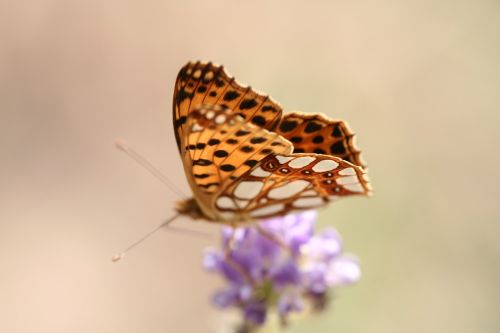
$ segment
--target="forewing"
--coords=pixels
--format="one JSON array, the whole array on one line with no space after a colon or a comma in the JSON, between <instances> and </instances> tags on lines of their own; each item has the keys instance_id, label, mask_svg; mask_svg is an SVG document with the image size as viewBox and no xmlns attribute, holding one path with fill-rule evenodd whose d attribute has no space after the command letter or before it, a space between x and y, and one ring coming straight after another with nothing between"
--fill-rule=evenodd
<instances>
[{"instance_id":1,"label":"forewing","mask_svg":"<svg viewBox=\"0 0 500 333\"><path fill-rule=\"evenodd\" d=\"M177 143L179 148L182 146L181 141L185 135L188 115L195 108L202 104L219 105L232 110L250 123L269 130L275 129L281 117L282 107L270 97L239 83L221 66L210 63L196 62L190 62L180 70L175 85L173 103L173 120Z\"/></svg>"},{"instance_id":2,"label":"forewing","mask_svg":"<svg viewBox=\"0 0 500 333\"><path fill-rule=\"evenodd\" d=\"M283 215L296 211L318 208L341 197L353 195L370 195L371 189L365 171L360 167L337 157L313 154L279 154L266 157L257 167L249 171L225 189L216 200L215 206L224 218L240 221L265 218Z\"/></svg>"},{"instance_id":3,"label":"forewing","mask_svg":"<svg viewBox=\"0 0 500 333\"><path fill-rule=\"evenodd\" d=\"M186 128L181 141L183 145L181 149L185 170L194 195L206 215L214 219L216 213L213 209L213 202L217 193L249 171L269 155L274 154L289 154L293 150L290 142L275 133L266 130L246 122L241 116L229 109L218 105L202 105L189 113L186 122Z\"/></svg>"},{"instance_id":4,"label":"forewing","mask_svg":"<svg viewBox=\"0 0 500 333\"><path fill-rule=\"evenodd\" d=\"M355 146L354 139L354 134L343 120L333 120L319 114L304 114L297 112L291 112L285 114L278 127L276 132L292 142L294 146L294 152L299 153L312 153L337 156L357 166L366 167L360 155L360 150Z\"/></svg>"}]
</instances>

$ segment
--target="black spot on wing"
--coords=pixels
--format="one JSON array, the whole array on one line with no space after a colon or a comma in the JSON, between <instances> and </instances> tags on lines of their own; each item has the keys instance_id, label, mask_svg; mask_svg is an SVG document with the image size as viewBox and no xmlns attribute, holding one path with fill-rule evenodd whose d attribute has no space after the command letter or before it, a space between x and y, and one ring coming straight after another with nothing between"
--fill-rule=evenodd
<instances>
[{"instance_id":1,"label":"black spot on wing","mask_svg":"<svg viewBox=\"0 0 500 333\"><path fill-rule=\"evenodd\" d=\"M250 134L250 131L242 130L238 130L235 134L235 136L244 136Z\"/></svg>"},{"instance_id":2,"label":"black spot on wing","mask_svg":"<svg viewBox=\"0 0 500 333\"><path fill-rule=\"evenodd\" d=\"M240 150L246 153L248 153L254 151L254 148L250 146L247 145L242 147L241 146Z\"/></svg>"},{"instance_id":3,"label":"black spot on wing","mask_svg":"<svg viewBox=\"0 0 500 333\"><path fill-rule=\"evenodd\" d=\"M338 141L330 146L331 153L334 155L341 155L346 153L346 150L342 141Z\"/></svg>"},{"instance_id":4,"label":"black spot on wing","mask_svg":"<svg viewBox=\"0 0 500 333\"><path fill-rule=\"evenodd\" d=\"M208 188L212 186L216 186L221 185L217 182L211 182L213 183L202 184L198 184L198 186L204 188Z\"/></svg>"},{"instance_id":5,"label":"black spot on wing","mask_svg":"<svg viewBox=\"0 0 500 333\"><path fill-rule=\"evenodd\" d=\"M193 93L190 93L186 92L184 88L181 88L177 94L176 97L176 103L178 104L182 103L185 99L192 99L193 97Z\"/></svg>"},{"instance_id":6,"label":"black spot on wing","mask_svg":"<svg viewBox=\"0 0 500 333\"><path fill-rule=\"evenodd\" d=\"M210 175L205 173L203 174L194 174L194 177L198 179L202 179L206 178L210 176Z\"/></svg>"},{"instance_id":7,"label":"black spot on wing","mask_svg":"<svg viewBox=\"0 0 500 333\"><path fill-rule=\"evenodd\" d=\"M225 157L229 156L228 155L228 152L224 150L218 150L214 152L214 154L215 156L220 158Z\"/></svg>"},{"instance_id":8,"label":"black spot on wing","mask_svg":"<svg viewBox=\"0 0 500 333\"><path fill-rule=\"evenodd\" d=\"M219 78L216 78L215 81L215 85L219 88L223 87L225 84L223 80Z\"/></svg>"},{"instance_id":9,"label":"black spot on wing","mask_svg":"<svg viewBox=\"0 0 500 333\"><path fill-rule=\"evenodd\" d=\"M181 126L186 123L187 117L185 116L183 116L178 119L177 119L175 123L175 127L177 128Z\"/></svg>"},{"instance_id":10,"label":"black spot on wing","mask_svg":"<svg viewBox=\"0 0 500 333\"><path fill-rule=\"evenodd\" d=\"M211 146L213 146L219 144L220 142L220 140L216 139L211 139L208 141L208 145Z\"/></svg>"},{"instance_id":11,"label":"black spot on wing","mask_svg":"<svg viewBox=\"0 0 500 333\"><path fill-rule=\"evenodd\" d=\"M244 162L244 164L250 167L256 166L255 165L259 162L256 160L248 160Z\"/></svg>"},{"instance_id":12,"label":"black spot on wing","mask_svg":"<svg viewBox=\"0 0 500 333\"><path fill-rule=\"evenodd\" d=\"M212 161L205 159L199 159L197 160L193 160L193 165L207 166L212 164Z\"/></svg>"},{"instance_id":13,"label":"black spot on wing","mask_svg":"<svg viewBox=\"0 0 500 333\"><path fill-rule=\"evenodd\" d=\"M255 144L257 144L265 142L267 139L264 137L255 137L250 140L250 143Z\"/></svg>"},{"instance_id":14,"label":"black spot on wing","mask_svg":"<svg viewBox=\"0 0 500 333\"><path fill-rule=\"evenodd\" d=\"M179 76L181 80L182 81L186 81L189 77L189 75L187 73L187 66L186 66L180 71Z\"/></svg>"},{"instance_id":15,"label":"black spot on wing","mask_svg":"<svg viewBox=\"0 0 500 333\"><path fill-rule=\"evenodd\" d=\"M339 127L338 125L334 127L332 131L331 136L336 137L338 138L343 136L342 130L340 129L340 125Z\"/></svg>"},{"instance_id":16,"label":"black spot on wing","mask_svg":"<svg viewBox=\"0 0 500 333\"><path fill-rule=\"evenodd\" d=\"M304 130L306 133L310 133L315 132L321 129L322 127L321 125L313 121L309 121Z\"/></svg>"},{"instance_id":17,"label":"black spot on wing","mask_svg":"<svg viewBox=\"0 0 500 333\"><path fill-rule=\"evenodd\" d=\"M229 172L234 170L237 168L233 165L229 164L224 164L220 166L220 168L222 171Z\"/></svg>"},{"instance_id":18,"label":"black spot on wing","mask_svg":"<svg viewBox=\"0 0 500 333\"><path fill-rule=\"evenodd\" d=\"M312 141L315 143L320 143L324 142L324 138L320 135L316 136L315 136Z\"/></svg>"},{"instance_id":19,"label":"black spot on wing","mask_svg":"<svg viewBox=\"0 0 500 333\"><path fill-rule=\"evenodd\" d=\"M230 91L226 92L223 98L224 101L231 101L239 97L240 95L241 94L236 91Z\"/></svg>"},{"instance_id":20,"label":"black spot on wing","mask_svg":"<svg viewBox=\"0 0 500 333\"><path fill-rule=\"evenodd\" d=\"M257 115L252 118L252 123L254 124L262 127L265 126L266 122L265 118L261 116Z\"/></svg>"},{"instance_id":21,"label":"black spot on wing","mask_svg":"<svg viewBox=\"0 0 500 333\"><path fill-rule=\"evenodd\" d=\"M297 121L291 120L284 120L280 125L280 130L283 132L289 132L293 130L297 127L298 123Z\"/></svg>"},{"instance_id":22,"label":"black spot on wing","mask_svg":"<svg viewBox=\"0 0 500 333\"><path fill-rule=\"evenodd\" d=\"M326 153L323 149L317 148L316 150L315 148L313 152L317 154L326 154Z\"/></svg>"},{"instance_id":23,"label":"black spot on wing","mask_svg":"<svg viewBox=\"0 0 500 333\"><path fill-rule=\"evenodd\" d=\"M265 112L272 111L274 113L277 111L276 108L270 105L266 105L262 107L262 111Z\"/></svg>"},{"instance_id":24,"label":"black spot on wing","mask_svg":"<svg viewBox=\"0 0 500 333\"><path fill-rule=\"evenodd\" d=\"M240 104L239 109L241 110L250 109L256 106L257 104L256 100L253 98L251 99L244 99Z\"/></svg>"}]
</instances>

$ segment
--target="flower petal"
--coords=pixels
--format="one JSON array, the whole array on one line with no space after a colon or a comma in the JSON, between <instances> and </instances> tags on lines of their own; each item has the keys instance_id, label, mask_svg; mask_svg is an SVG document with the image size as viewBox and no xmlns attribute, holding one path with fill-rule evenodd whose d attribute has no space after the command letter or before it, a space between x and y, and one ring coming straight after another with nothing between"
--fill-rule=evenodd
<instances>
[{"instance_id":1,"label":"flower petal","mask_svg":"<svg viewBox=\"0 0 500 333\"><path fill-rule=\"evenodd\" d=\"M361 275L361 271L360 266L358 259L352 256L342 256L344 257L338 258L331 263L328 271L326 275L326 279L329 286L333 287L335 286L352 284L356 282L360 279Z\"/></svg>"},{"instance_id":2,"label":"flower petal","mask_svg":"<svg viewBox=\"0 0 500 333\"><path fill-rule=\"evenodd\" d=\"M222 261L222 257L221 253L217 250L213 248L206 248L204 252L202 265L205 270L212 272L216 271L219 269L221 261Z\"/></svg>"},{"instance_id":3,"label":"flower petal","mask_svg":"<svg viewBox=\"0 0 500 333\"><path fill-rule=\"evenodd\" d=\"M310 259L314 260L329 261L333 259L339 255L342 251L342 241L340 236L337 231L333 228L326 228L322 233L311 238L310 241L303 245L300 251Z\"/></svg>"},{"instance_id":4,"label":"flower petal","mask_svg":"<svg viewBox=\"0 0 500 333\"><path fill-rule=\"evenodd\" d=\"M238 300L239 300L238 293L238 289L234 288L226 288L228 289L221 290L215 293L212 299L213 304L218 307L221 308L226 308L234 305L237 304Z\"/></svg>"},{"instance_id":5,"label":"flower petal","mask_svg":"<svg viewBox=\"0 0 500 333\"><path fill-rule=\"evenodd\" d=\"M239 285L247 283L246 282L245 278L243 275L239 270L234 267L234 264L225 261L220 263L220 271L226 279L229 282L233 284Z\"/></svg>"},{"instance_id":6,"label":"flower petal","mask_svg":"<svg viewBox=\"0 0 500 333\"><path fill-rule=\"evenodd\" d=\"M223 228L222 233L223 250L206 249L203 259L203 265L207 271L215 271L224 276L229 286L214 295L213 302L218 308L237 307L242 311L246 322L254 326L262 325L266 320L267 311L273 307L277 307L277 311L285 322L289 313L303 310L304 296L317 307L325 306L330 288L355 282L360 278L361 272L357 258L342 255L342 241L337 231L331 227L314 236L314 227L317 214L312 211L264 220L260 225L261 229L253 227Z\"/></svg>"},{"instance_id":7,"label":"flower petal","mask_svg":"<svg viewBox=\"0 0 500 333\"><path fill-rule=\"evenodd\" d=\"M285 293L279 298L278 303L278 311L281 317L285 317L287 315L291 312L301 312L304 306L303 300L300 296L295 293Z\"/></svg>"},{"instance_id":8,"label":"flower petal","mask_svg":"<svg viewBox=\"0 0 500 333\"><path fill-rule=\"evenodd\" d=\"M299 286L301 279L300 271L298 266L296 262L292 260L289 260L281 265L271 273L274 286L279 289L284 287L288 285L294 285Z\"/></svg>"},{"instance_id":9,"label":"flower petal","mask_svg":"<svg viewBox=\"0 0 500 333\"><path fill-rule=\"evenodd\" d=\"M317 215L316 211L309 211L294 215L290 215L285 218L285 224L287 224L286 241L289 245L294 255L298 254L301 246L309 241L313 235L315 222Z\"/></svg>"},{"instance_id":10,"label":"flower petal","mask_svg":"<svg viewBox=\"0 0 500 333\"><path fill-rule=\"evenodd\" d=\"M266 304L262 302L258 302L257 301L246 304L244 308L244 316L246 320L247 321L254 325L260 325L264 324L266 320L267 314Z\"/></svg>"},{"instance_id":11,"label":"flower petal","mask_svg":"<svg viewBox=\"0 0 500 333\"><path fill-rule=\"evenodd\" d=\"M322 293L326 292L328 287L327 283L326 276L328 269L327 263L322 262L316 262L310 266L304 271L303 276L303 284L308 292L317 293Z\"/></svg>"}]
</instances>

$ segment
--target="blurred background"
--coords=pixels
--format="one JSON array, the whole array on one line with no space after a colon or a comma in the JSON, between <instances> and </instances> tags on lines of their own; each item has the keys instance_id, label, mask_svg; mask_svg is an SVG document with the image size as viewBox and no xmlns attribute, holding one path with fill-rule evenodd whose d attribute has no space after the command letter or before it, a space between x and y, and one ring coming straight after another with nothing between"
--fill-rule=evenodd
<instances>
[{"instance_id":1,"label":"blurred background","mask_svg":"<svg viewBox=\"0 0 500 333\"><path fill-rule=\"evenodd\" d=\"M184 1L68 1L62 0L0 1L0 240L0 332L30 332L219 332L226 319L208 303L211 293L223 283L214 275L203 272L200 263L204 247L218 243L218 227L182 219L176 226L209 233L209 239L163 229L117 264L111 263L110 257L173 214L174 193L112 146L115 138L121 137L163 171L181 190L189 191L175 145L171 120L173 85L178 70L186 61L201 59L223 64L237 79L273 96L288 110L318 112L347 120L358 136L358 146L363 150L375 191L373 198L346 199L320 212L320 225L334 224L344 236L346 250L361 257L364 277L358 285L340 291L332 309L325 315L296 323L292 332L409 332L498 332L500 328L500 225L499 127L500 115L500 4L497 0L323 1L240 0Z\"/></svg>"}]
</instances>

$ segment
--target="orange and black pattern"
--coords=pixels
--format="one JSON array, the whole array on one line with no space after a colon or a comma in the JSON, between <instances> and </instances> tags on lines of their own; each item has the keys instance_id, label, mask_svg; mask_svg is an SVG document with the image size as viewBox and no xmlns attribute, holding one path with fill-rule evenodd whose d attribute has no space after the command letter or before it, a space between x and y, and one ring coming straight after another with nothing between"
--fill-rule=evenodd
<instances>
[{"instance_id":1,"label":"orange and black pattern","mask_svg":"<svg viewBox=\"0 0 500 333\"><path fill-rule=\"evenodd\" d=\"M279 134L293 143L295 153L312 153L335 156L359 166L366 167L360 156L360 151L354 146L354 134L343 120L331 120L319 114L315 114L309 115L296 112L292 112L284 115L276 131Z\"/></svg>"},{"instance_id":2,"label":"orange and black pattern","mask_svg":"<svg viewBox=\"0 0 500 333\"><path fill-rule=\"evenodd\" d=\"M232 110L248 122L260 127L270 130L274 130L281 118L282 111L282 107L270 97L254 90L250 87L246 87L236 82L235 78L229 75L222 66L206 63L197 62L186 64L180 71L176 81L173 102L173 117L177 143L180 150L180 137L185 131L184 125L187 119L188 113L198 106L203 104L212 105L218 105Z\"/></svg>"},{"instance_id":3,"label":"orange and black pattern","mask_svg":"<svg viewBox=\"0 0 500 333\"><path fill-rule=\"evenodd\" d=\"M345 122L331 119L319 114L286 113L282 117L282 107L270 97L240 84L220 66L209 63L196 62L185 65L181 70L176 81L173 104L173 122L178 148L182 158L185 171L194 196L185 207L191 207L198 214L190 214L186 209L181 212L192 216L201 214L205 219L234 225L257 219L283 215L296 211L320 207L341 197L353 195L370 195L371 189L359 151L353 144L354 135Z\"/></svg>"}]
</instances>

